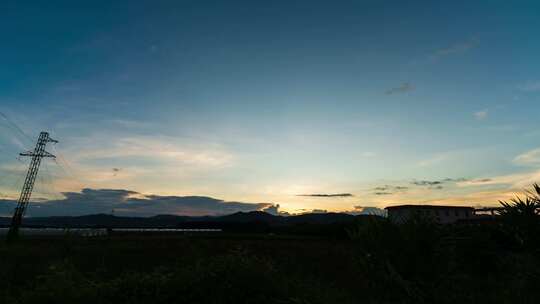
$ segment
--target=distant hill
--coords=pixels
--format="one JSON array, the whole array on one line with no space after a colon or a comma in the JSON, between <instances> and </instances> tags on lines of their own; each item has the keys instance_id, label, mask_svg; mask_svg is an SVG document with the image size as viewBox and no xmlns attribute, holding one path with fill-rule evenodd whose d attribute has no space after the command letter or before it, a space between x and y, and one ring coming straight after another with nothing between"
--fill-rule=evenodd
<instances>
[{"instance_id":1,"label":"distant hill","mask_svg":"<svg viewBox=\"0 0 540 304\"><path fill-rule=\"evenodd\" d=\"M24 226L33 227L66 227L70 228L91 227L134 228L199 228L203 227L214 228L224 227L234 225L262 225L270 227L289 226L307 224L316 225L343 224L352 222L357 218L366 216L356 216L338 213L309 214L290 216L276 216L265 212L256 211L252 212L240 212L223 216L204 216L198 217L167 215L159 215L151 217L125 217L103 214L80 216L40 217L30 217L24 219ZM0 219L0 226L9 226L11 219L4 217Z\"/></svg>"}]
</instances>

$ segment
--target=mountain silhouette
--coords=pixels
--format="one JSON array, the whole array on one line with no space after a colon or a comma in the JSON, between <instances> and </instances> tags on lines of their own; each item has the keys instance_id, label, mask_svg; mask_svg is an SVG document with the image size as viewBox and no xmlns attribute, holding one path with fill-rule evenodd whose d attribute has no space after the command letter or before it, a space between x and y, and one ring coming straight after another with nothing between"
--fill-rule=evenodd
<instances>
[{"instance_id":1,"label":"mountain silhouette","mask_svg":"<svg viewBox=\"0 0 540 304\"><path fill-rule=\"evenodd\" d=\"M278 216L259 211L253 211L251 212L239 212L228 215L220 216L195 216L160 215L149 217L125 217L106 214L97 214L80 216L29 217L24 219L23 224L27 227L46 227L69 228L96 227L125 228L199 228L207 226L207 228L214 228L225 227L232 224L276 226L289 226L303 224L321 225L349 223L362 216L357 216L338 213L308 214L288 216ZM0 217L0 226L6 227L10 225L11 218L5 217Z\"/></svg>"}]
</instances>

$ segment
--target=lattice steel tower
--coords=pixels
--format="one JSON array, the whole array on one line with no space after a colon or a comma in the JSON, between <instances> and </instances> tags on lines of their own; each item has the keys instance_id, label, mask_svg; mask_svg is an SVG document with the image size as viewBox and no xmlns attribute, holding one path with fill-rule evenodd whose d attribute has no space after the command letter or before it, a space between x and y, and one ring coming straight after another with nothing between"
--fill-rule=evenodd
<instances>
[{"instance_id":1,"label":"lattice steel tower","mask_svg":"<svg viewBox=\"0 0 540 304\"><path fill-rule=\"evenodd\" d=\"M28 151L20 154L19 156L32 157L23 187L16 207L13 216L9 232L8 233L8 240L16 239L18 236L20 226L27 207L30 200L34 185L39 169L42 158L55 158L55 156L44 150L47 143L57 143L57 141L50 138L48 132L41 132L40 134L34 151Z\"/></svg>"}]
</instances>

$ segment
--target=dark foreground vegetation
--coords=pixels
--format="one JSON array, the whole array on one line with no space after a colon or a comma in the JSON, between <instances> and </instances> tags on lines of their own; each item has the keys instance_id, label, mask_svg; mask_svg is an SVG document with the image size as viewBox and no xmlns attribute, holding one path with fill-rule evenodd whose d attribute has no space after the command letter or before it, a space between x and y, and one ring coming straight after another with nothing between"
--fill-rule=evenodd
<instances>
[{"instance_id":1,"label":"dark foreground vegetation","mask_svg":"<svg viewBox=\"0 0 540 304\"><path fill-rule=\"evenodd\" d=\"M420 216L398 226L383 218L367 217L343 228L349 238L336 236L313 237L262 233L254 234L176 235L112 235L98 239L68 238L24 239L17 243L0 245L0 303L285 303L540 303L540 223L538 212L540 187L526 198L506 203L498 221L480 224L440 226Z\"/></svg>"}]
</instances>

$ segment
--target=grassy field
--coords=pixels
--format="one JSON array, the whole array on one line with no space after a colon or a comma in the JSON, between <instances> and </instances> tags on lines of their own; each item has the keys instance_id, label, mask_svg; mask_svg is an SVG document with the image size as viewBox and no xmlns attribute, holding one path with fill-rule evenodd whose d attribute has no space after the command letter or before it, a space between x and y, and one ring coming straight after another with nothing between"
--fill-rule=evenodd
<instances>
[{"instance_id":1,"label":"grassy field","mask_svg":"<svg viewBox=\"0 0 540 304\"><path fill-rule=\"evenodd\" d=\"M175 235L114 235L98 239L89 239L68 237L23 239L18 244L0 244L0 303L310 303L537 303L540 295L537 287L540 277L540 265L537 250L516 248L498 235L496 228L443 228L426 223L416 223L399 227L382 221L358 224L349 228L350 239L284 236L255 234Z\"/></svg>"}]
</instances>

